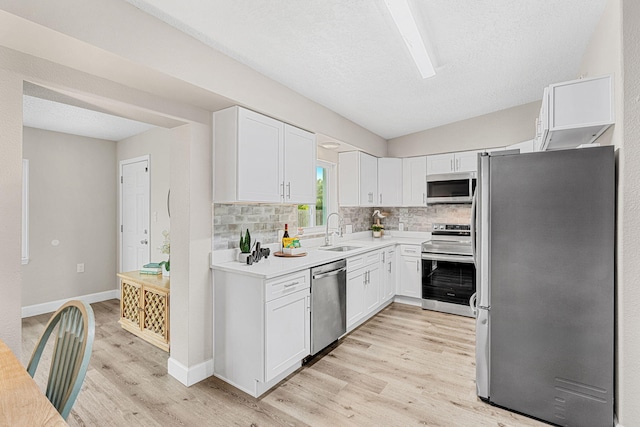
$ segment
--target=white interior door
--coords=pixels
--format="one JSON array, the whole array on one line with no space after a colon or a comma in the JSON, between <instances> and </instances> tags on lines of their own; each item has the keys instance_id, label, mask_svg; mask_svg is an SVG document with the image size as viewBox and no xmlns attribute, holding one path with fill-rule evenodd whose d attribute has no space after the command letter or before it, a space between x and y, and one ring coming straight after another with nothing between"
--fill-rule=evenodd
<instances>
[{"instance_id":1,"label":"white interior door","mask_svg":"<svg viewBox=\"0 0 640 427\"><path fill-rule=\"evenodd\" d=\"M150 261L149 207L150 201L150 183L149 162L148 157L128 160L121 162L121 271L124 272L137 270Z\"/></svg>"}]
</instances>

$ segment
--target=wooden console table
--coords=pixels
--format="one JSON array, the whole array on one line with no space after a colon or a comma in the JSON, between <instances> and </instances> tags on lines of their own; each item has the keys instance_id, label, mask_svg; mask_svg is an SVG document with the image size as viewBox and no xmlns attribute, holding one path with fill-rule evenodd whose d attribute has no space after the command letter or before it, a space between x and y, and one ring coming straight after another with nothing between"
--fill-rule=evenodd
<instances>
[{"instance_id":1,"label":"wooden console table","mask_svg":"<svg viewBox=\"0 0 640 427\"><path fill-rule=\"evenodd\" d=\"M27 426L68 426L58 412L5 343L0 340L0 425L16 427Z\"/></svg>"},{"instance_id":2,"label":"wooden console table","mask_svg":"<svg viewBox=\"0 0 640 427\"><path fill-rule=\"evenodd\" d=\"M169 351L170 346L169 323L169 305L170 279L159 275L149 275L141 274L137 271L117 274L121 280L121 298L120 303L121 313L119 323L123 328L165 351Z\"/></svg>"}]
</instances>

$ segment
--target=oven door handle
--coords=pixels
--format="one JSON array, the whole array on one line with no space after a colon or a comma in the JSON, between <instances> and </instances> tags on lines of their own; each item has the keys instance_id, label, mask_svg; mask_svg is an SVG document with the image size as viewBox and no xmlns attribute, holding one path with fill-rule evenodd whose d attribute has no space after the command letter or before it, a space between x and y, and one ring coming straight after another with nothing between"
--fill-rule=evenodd
<instances>
[{"instance_id":1,"label":"oven door handle","mask_svg":"<svg viewBox=\"0 0 640 427\"><path fill-rule=\"evenodd\" d=\"M473 257L468 256L448 255L442 254L422 253L422 260L429 260L449 262L454 262L472 264L474 263Z\"/></svg>"}]
</instances>

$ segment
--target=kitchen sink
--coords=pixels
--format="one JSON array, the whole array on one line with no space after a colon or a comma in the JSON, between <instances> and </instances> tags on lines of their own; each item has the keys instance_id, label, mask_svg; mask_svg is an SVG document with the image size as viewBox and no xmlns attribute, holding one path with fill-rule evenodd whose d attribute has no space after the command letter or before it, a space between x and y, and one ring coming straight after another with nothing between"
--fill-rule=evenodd
<instances>
[{"instance_id":1,"label":"kitchen sink","mask_svg":"<svg viewBox=\"0 0 640 427\"><path fill-rule=\"evenodd\" d=\"M355 246L337 246L333 247L321 247L318 249L322 250L338 252L344 252L359 249L361 249L361 247Z\"/></svg>"}]
</instances>

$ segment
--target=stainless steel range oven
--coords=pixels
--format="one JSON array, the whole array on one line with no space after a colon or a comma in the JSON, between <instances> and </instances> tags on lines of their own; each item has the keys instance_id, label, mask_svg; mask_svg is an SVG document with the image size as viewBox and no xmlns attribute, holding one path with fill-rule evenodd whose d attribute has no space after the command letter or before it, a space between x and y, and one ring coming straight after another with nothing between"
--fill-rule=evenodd
<instances>
[{"instance_id":1,"label":"stainless steel range oven","mask_svg":"<svg viewBox=\"0 0 640 427\"><path fill-rule=\"evenodd\" d=\"M476 277L471 245L470 224L433 224L432 239L422 244L422 308L445 312L465 316L474 317L473 311L471 307L471 299L476 289Z\"/></svg>"}]
</instances>

